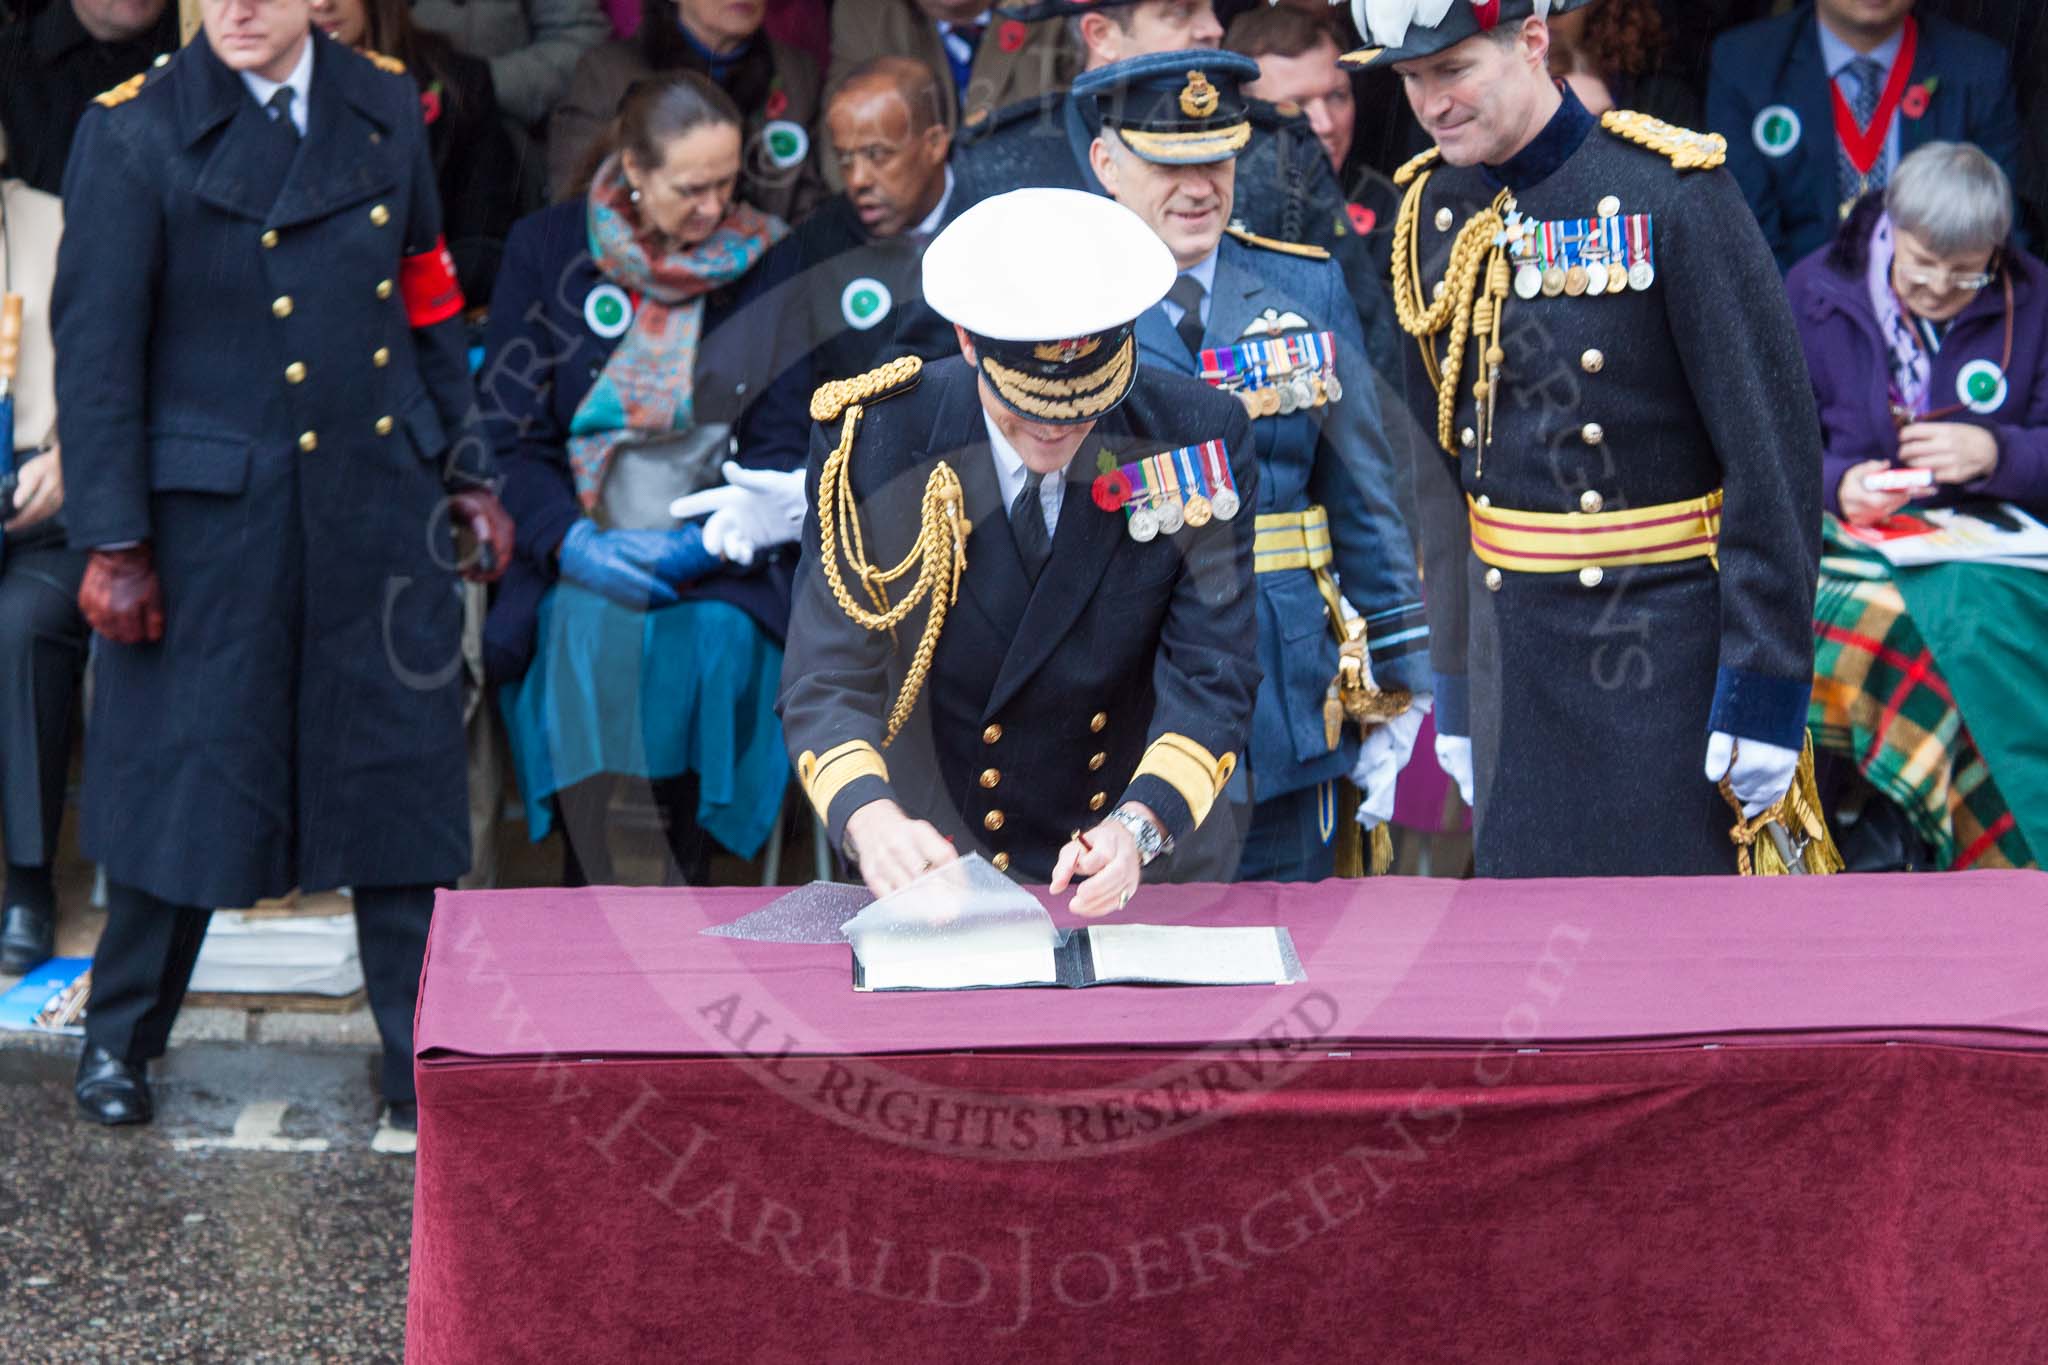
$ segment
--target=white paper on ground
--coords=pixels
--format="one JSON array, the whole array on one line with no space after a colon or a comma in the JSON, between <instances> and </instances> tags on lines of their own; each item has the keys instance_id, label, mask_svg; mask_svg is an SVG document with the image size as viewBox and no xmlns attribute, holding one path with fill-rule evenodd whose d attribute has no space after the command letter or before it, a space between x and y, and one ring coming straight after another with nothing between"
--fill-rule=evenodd
<instances>
[{"instance_id":1,"label":"white paper on ground","mask_svg":"<svg viewBox=\"0 0 2048 1365\"><path fill-rule=\"evenodd\" d=\"M188 989L196 993L295 994L344 997L364 988L353 915L250 915L235 910L214 913Z\"/></svg>"},{"instance_id":2,"label":"white paper on ground","mask_svg":"<svg viewBox=\"0 0 2048 1365\"><path fill-rule=\"evenodd\" d=\"M1089 927L1088 939L1095 980L1162 980L1180 983L1221 985L1285 983L1290 979L1277 930L1270 927L1183 926L1131 924L1100 924Z\"/></svg>"}]
</instances>

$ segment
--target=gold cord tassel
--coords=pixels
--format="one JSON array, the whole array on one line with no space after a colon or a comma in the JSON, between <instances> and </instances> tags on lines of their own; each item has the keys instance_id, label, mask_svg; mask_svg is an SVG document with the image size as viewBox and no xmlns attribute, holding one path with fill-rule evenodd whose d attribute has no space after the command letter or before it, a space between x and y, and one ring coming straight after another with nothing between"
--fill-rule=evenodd
<instances>
[{"instance_id":1,"label":"gold cord tassel","mask_svg":"<svg viewBox=\"0 0 2048 1365\"><path fill-rule=\"evenodd\" d=\"M1391 870L1393 859L1393 846L1389 826L1384 822L1374 827L1370 834L1370 876L1385 876Z\"/></svg>"},{"instance_id":2,"label":"gold cord tassel","mask_svg":"<svg viewBox=\"0 0 2048 1365\"><path fill-rule=\"evenodd\" d=\"M1729 835L1737 848L1739 874L1764 876L1793 874L1826 875L1842 871L1844 864L1828 829L1817 790L1811 735L1806 736L1790 789L1779 802L1750 819L1742 816L1742 805L1725 776L1718 786L1738 818Z\"/></svg>"},{"instance_id":3,"label":"gold cord tassel","mask_svg":"<svg viewBox=\"0 0 2048 1365\"><path fill-rule=\"evenodd\" d=\"M928 598L930 606L923 630L888 720L883 747L892 742L906 721L928 676L947 612L957 599L970 527L964 513L964 494L957 474L943 461L930 474L922 499L919 538L904 559L886 571L868 562L848 468L864 400L881 397L916 379L919 361L906 357L856 380L834 382L813 395L812 416L821 422L842 416L841 440L822 466L817 494L822 568L837 605L852 620L869 631L891 631ZM842 543L846 565L874 605L873 612L862 607L847 588L840 566ZM892 605L886 589L915 570L916 576L906 597Z\"/></svg>"},{"instance_id":4,"label":"gold cord tassel","mask_svg":"<svg viewBox=\"0 0 2048 1365\"><path fill-rule=\"evenodd\" d=\"M1489 371L1473 385L1481 423L1488 421L1504 355L1498 343L1505 300L1511 290L1506 248L1495 243L1505 229L1504 214L1513 196L1503 189L1488 208L1470 218L1454 238L1444 277L1426 301L1420 275L1420 208L1431 173L1424 171L1415 180L1402 200L1393 237L1393 297L1399 324L1418 344L1438 399L1438 440L1445 452L1456 457L1455 414L1467 343L1475 332L1482 337ZM1447 331L1445 355L1439 360L1434 343Z\"/></svg>"}]
</instances>

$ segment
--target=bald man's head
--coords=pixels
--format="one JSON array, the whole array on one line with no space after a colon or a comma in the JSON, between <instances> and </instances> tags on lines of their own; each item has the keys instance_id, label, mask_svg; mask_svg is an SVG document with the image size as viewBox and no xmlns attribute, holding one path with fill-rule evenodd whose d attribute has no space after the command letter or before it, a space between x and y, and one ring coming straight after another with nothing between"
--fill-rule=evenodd
<instances>
[{"instance_id":1,"label":"bald man's head","mask_svg":"<svg viewBox=\"0 0 2048 1365\"><path fill-rule=\"evenodd\" d=\"M951 135L945 125L936 78L924 64L901 57L880 57L858 66L837 85L827 101L825 120L847 195L868 234L879 238L899 235L929 215L943 197Z\"/></svg>"}]
</instances>

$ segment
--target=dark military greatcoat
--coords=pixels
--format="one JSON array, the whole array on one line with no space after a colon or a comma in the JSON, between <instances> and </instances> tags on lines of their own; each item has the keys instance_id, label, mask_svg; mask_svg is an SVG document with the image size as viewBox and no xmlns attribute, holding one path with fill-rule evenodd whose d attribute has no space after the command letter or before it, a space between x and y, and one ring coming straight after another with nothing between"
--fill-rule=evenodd
<instances>
[{"instance_id":1,"label":"dark military greatcoat","mask_svg":"<svg viewBox=\"0 0 2048 1365\"><path fill-rule=\"evenodd\" d=\"M916 540L928 476L944 460L960 478L971 528L958 600L949 610L923 692L895 742L884 744L886 721L926 618L921 608L892 635L865 629L844 615L820 569L820 534L815 506L804 531L780 703L787 744L801 776L814 758L857 745L856 778L811 793L838 844L850 813L874 799L891 798L953 839L961 853L979 851L1004 869L1043 883L1072 830L1092 828L1124 799L1146 803L1183 844L1245 749L1259 676L1251 558L1258 475L1247 418L1238 403L1195 380L1142 368L1126 401L1099 420L1070 467L1048 564L1034 586L1025 576L1001 493L974 372L958 357L928 365L915 388L867 408L848 464L869 563L888 567L904 559ZM1089 494L1100 450L1122 463L1222 437L1244 506L1236 517L1139 543L1126 534L1126 514L1098 507ZM1221 766L1191 788L1186 762L1151 763L1162 742L1184 754L1200 750ZM834 422L815 440L808 486L814 491L840 427ZM1159 866L1171 877L1177 853Z\"/></svg>"},{"instance_id":2,"label":"dark military greatcoat","mask_svg":"<svg viewBox=\"0 0 2048 1365\"><path fill-rule=\"evenodd\" d=\"M1481 341L1468 341L1453 421L1455 456L1423 439L1415 468L1440 731L1475 741L1477 870L1489 876L1733 873L1732 811L1702 773L1710 730L1799 749L1812 671L1811 625L1820 527L1819 434L1807 372L1774 264L1733 180L1721 170L1677 170L1671 157L1603 129L1568 92L1562 109L1535 141L1502 168L1432 168L1420 189L1416 227L1423 289L1443 277L1457 231L1509 189L1515 212L1539 224L1648 214L1654 279L1644 288L1507 297L1492 441L1481 443L1472 388L1483 362ZM1577 516L1620 513L1724 492L1716 557L1540 573L1483 564L1472 548L1478 522L1491 511ZM1436 392L1413 344L1408 383L1422 430L1437 432ZM1570 522L1555 523L1561 553L1570 554Z\"/></svg>"},{"instance_id":3,"label":"dark military greatcoat","mask_svg":"<svg viewBox=\"0 0 2048 1365\"><path fill-rule=\"evenodd\" d=\"M481 441L449 442L473 406L457 319L412 327L400 262L434 253L442 229L416 86L316 32L304 141L272 119L204 41L188 45L137 89L111 94L82 121L65 182L67 220L53 308L69 537L80 548L150 543L166 610L162 642L128 647L99 640L84 786L84 847L112 879L186 906L240 905L292 889L449 881L469 866L465 756L459 696L461 607L444 492L489 476Z\"/></svg>"}]
</instances>

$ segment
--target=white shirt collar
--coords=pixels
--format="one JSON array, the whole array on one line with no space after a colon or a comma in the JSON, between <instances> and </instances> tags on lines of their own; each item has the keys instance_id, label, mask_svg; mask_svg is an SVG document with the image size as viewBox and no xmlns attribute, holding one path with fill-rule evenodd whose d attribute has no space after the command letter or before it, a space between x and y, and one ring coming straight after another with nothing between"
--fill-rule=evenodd
<instances>
[{"instance_id":1,"label":"white shirt collar","mask_svg":"<svg viewBox=\"0 0 2048 1365\"><path fill-rule=\"evenodd\" d=\"M1005 511L1011 507L1026 484L1027 471L1022 458L1003 435L990 414L983 408L983 416ZM1065 484L1065 469L1058 473L1047 475L1040 486L1040 501L1049 537L1056 530Z\"/></svg>"},{"instance_id":2,"label":"white shirt collar","mask_svg":"<svg viewBox=\"0 0 2048 1365\"><path fill-rule=\"evenodd\" d=\"M951 34L956 28L962 26L951 21L940 20L935 22L937 28L941 34ZM985 27L990 16L990 11L984 11L975 19L963 22L968 24L981 26Z\"/></svg>"},{"instance_id":3,"label":"white shirt collar","mask_svg":"<svg viewBox=\"0 0 2048 1365\"><path fill-rule=\"evenodd\" d=\"M1220 250L1220 238L1218 243L1200 262L1178 273L1193 276L1203 287L1205 295L1213 293L1213 283Z\"/></svg>"},{"instance_id":4,"label":"white shirt collar","mask_svg":"<svg viewBox=\"0 0 2048 1365\"><path fill-rule=\"evenodd\" d=\"M302 52L292 71L283 82L274 82L248 71L239 73L244 84L260 106L266 107L276 91L283 86L289 86L295 92L289 112L301 136L306 133L310 83L316 41L309 30Z\"/></svg>"},{"instance_id":5,"label":"white shirt collar","mask_svg":"<svg viewBox=\"0 0 2048 1365\"><path fill-rule=\"evenodd\" d=\"M1852 61L1865 56L1877 63L1887 77L1903 45L1903 28L1884 43L1867 53L1860 52L1833 32L1827 25L1816 17L1824 64L1831 78L1839 78Z\"/></svg>"},{"instance_id":6,"label":"white shirt collar","mask_svg":"<svg viewBox=\"0 0 2048 1365\"><path fill-rule=\"evenodd\" d=\"M944 188L941 196L930 213L910 230L914 234L928 236L935 234L939 229L955 189L956 178L949 162L944 168Z\"/></svg>"}]
</instances>

